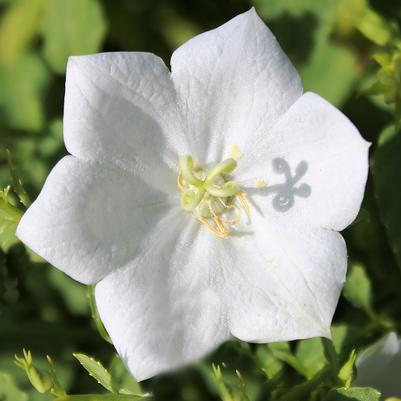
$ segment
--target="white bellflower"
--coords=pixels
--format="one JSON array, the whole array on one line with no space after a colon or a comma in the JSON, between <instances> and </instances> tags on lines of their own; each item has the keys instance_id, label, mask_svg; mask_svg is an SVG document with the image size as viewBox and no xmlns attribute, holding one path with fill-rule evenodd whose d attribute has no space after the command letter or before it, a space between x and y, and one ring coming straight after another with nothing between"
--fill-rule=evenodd
<instances>
[{"instance_id":1,"label":"white bellflower","mask_svg":"<svg viewBox=\"0 0 401 401\"><path fill-rule=\"evenodd\" d=\"M346 273L347 258L344 240L339 233L355 219L361 204L368 170L368 145L351 122L338 110L316 94L303 92L300 77L268 29L252 8L218 28L195 37L175 51L171 60L171 73L159 57L147 53L123 52L70 57L67 70L63 139L70 154L59 162L50 174L40 195L24 215L17 231L19 238L41 256L76 280L86 284L97 283L95 295L100 315L117 350L135 377L141 380L200 358L232 336L251 342L272 342L330 335L329 329Z\"/></svg>"}]
</instances>

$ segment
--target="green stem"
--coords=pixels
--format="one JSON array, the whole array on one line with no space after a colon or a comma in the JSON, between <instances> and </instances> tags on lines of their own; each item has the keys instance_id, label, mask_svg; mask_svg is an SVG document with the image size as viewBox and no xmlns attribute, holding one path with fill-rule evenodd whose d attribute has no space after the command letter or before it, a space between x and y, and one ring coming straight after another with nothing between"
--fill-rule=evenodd
<instances>
[{"instance_id":1,"label":"green stem","mask_svg":"<svg viewBox=\"0 0 401 401\"><path fill-rule=\"evenodd\" d=\"M330 368L324 368L311 379L310 380L295 387L290 390L283 396L278 399L280 401L298 401L304 397L310 395L313 390L320 386L325 386L326 380L330 378Z\"/></svg>"},{"instance_id":2,"label":"green stem","mask_svg":"<svg viewBox=\"0 0 401 401\"><path fill-rule=\"evenodd\" d=\"M95 323L97 329L99 333L103 339L111 344L112 344L112 342L100 318L97 308L94 293L95 289L95 285L89 285L87 288L87 294L89 301L90 308L92 317Z\"/></svg>"},{"instance_id":3,"label":"green stem","mask_svg":"<svg viewBox=\"0 0 401 401\"><path fill-rule=\"evenodd\" d=\"M324 353L327 361L329 365L330 370L332 374L332 379L333 385L338 382L338 375L340 368L338 357L337 353L333 344L332 340L325 338L321 338L322 344L324 348Z\"/></svg>"}]
</instances>

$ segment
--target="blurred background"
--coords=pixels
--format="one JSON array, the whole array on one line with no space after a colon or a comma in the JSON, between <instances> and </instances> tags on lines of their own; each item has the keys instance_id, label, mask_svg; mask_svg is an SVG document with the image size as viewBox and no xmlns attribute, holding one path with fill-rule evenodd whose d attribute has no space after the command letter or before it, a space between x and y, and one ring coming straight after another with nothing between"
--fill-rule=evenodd
<instances>
[{"instance_id":1,"label":"blurred background","mask_svg":"<svg viewBox=\"0 0 401 401\"><path fill-rule=\"evenodd\" d=\"M62 118L66 61L68 56L103 51L146 51L160 55L168 65L172 51L194 35L216 27L253 6L268 25L302 76L305 89L316 92L336 105L353 121L367 140L372 142L370 175L363 207L357 221L345 233L349 251L349 278L337 311L333 328L335 346L341 361L345 361L353 347L359 351L389 331L401 329L401 143L395 123L398 97L371 96L365 90L376 83L376 93L385 93L385 85L380 86L379 64L372 59L373 54L394 51L392 41L401 25L401 2L397 0L129 0L0 0L0 190L12 183L6 149L10 150L15 169L31 199L35 198L52 166L66 153L62 138ZM24 372L14 364L14 354L21 354L23 347L32 350L37 366L44 366L46 353L52 356L62 383L70 393L92 393L103 391L72 356L72 352L79 351L92 355L114 370L121 381L130 381L110 345L101 338L91 318L86 288L68 278L25 249L14 236L16 221L0 220L0 401L50 400L54 397L37 393L29 383ZM221 365L227 385L237 385L236 368L240 371L251 400L267 400L277 387L301 385L312 378L326 363L321 343L317 339L288 344L261 346L232 342L225 344L208 359L178 372L146 381L138 391L152 392L157 399L165 401L204 401L221 399L221 383L212 370L212 363Z\"/></svg>"}]
</instances>

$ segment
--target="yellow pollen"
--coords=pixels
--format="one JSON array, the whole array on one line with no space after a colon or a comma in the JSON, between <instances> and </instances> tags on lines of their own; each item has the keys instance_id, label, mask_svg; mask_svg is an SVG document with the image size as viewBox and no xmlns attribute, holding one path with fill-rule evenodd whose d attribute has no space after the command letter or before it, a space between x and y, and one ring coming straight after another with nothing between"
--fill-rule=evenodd
<instances>
[{"instance_id":1,"label":"yellow pollen","mask_svg":"<svg viewBox=\"0 0 401 401\"><path fill-rule=\"evenodd\" d=\"M258 179L257 181L256 179L256 188L263 188L267 187L267 183L266 181L262 179Z\"/></svg>"}]
</instances>

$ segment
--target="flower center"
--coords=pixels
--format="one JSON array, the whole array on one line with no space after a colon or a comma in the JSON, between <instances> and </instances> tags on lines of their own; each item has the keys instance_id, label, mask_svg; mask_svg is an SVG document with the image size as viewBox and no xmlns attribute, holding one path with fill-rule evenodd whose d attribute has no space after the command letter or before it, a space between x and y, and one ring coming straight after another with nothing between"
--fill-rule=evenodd
<instances>
[{"instance_id":1,"label":"flower center","mask_svg":"<svg viewBox=\"0 0 401 401\"><path fill-rule=\"evenodd\" d=\"M229 227L238 224L241 220L243 209L249 218L250 209L246 197L246 193L235 181L231 180L230 174L234 171L237 166L237 162L233 158L229 158L219 163L207 171L199 166L195 166L191 156L184 156L179 158L179 173L177 179L177 186L182 193L180 201L182 208L193 215L198 220L210 231L221 238L225 238L229 235L230 229Z\"/></svg>"}]
</instances>

